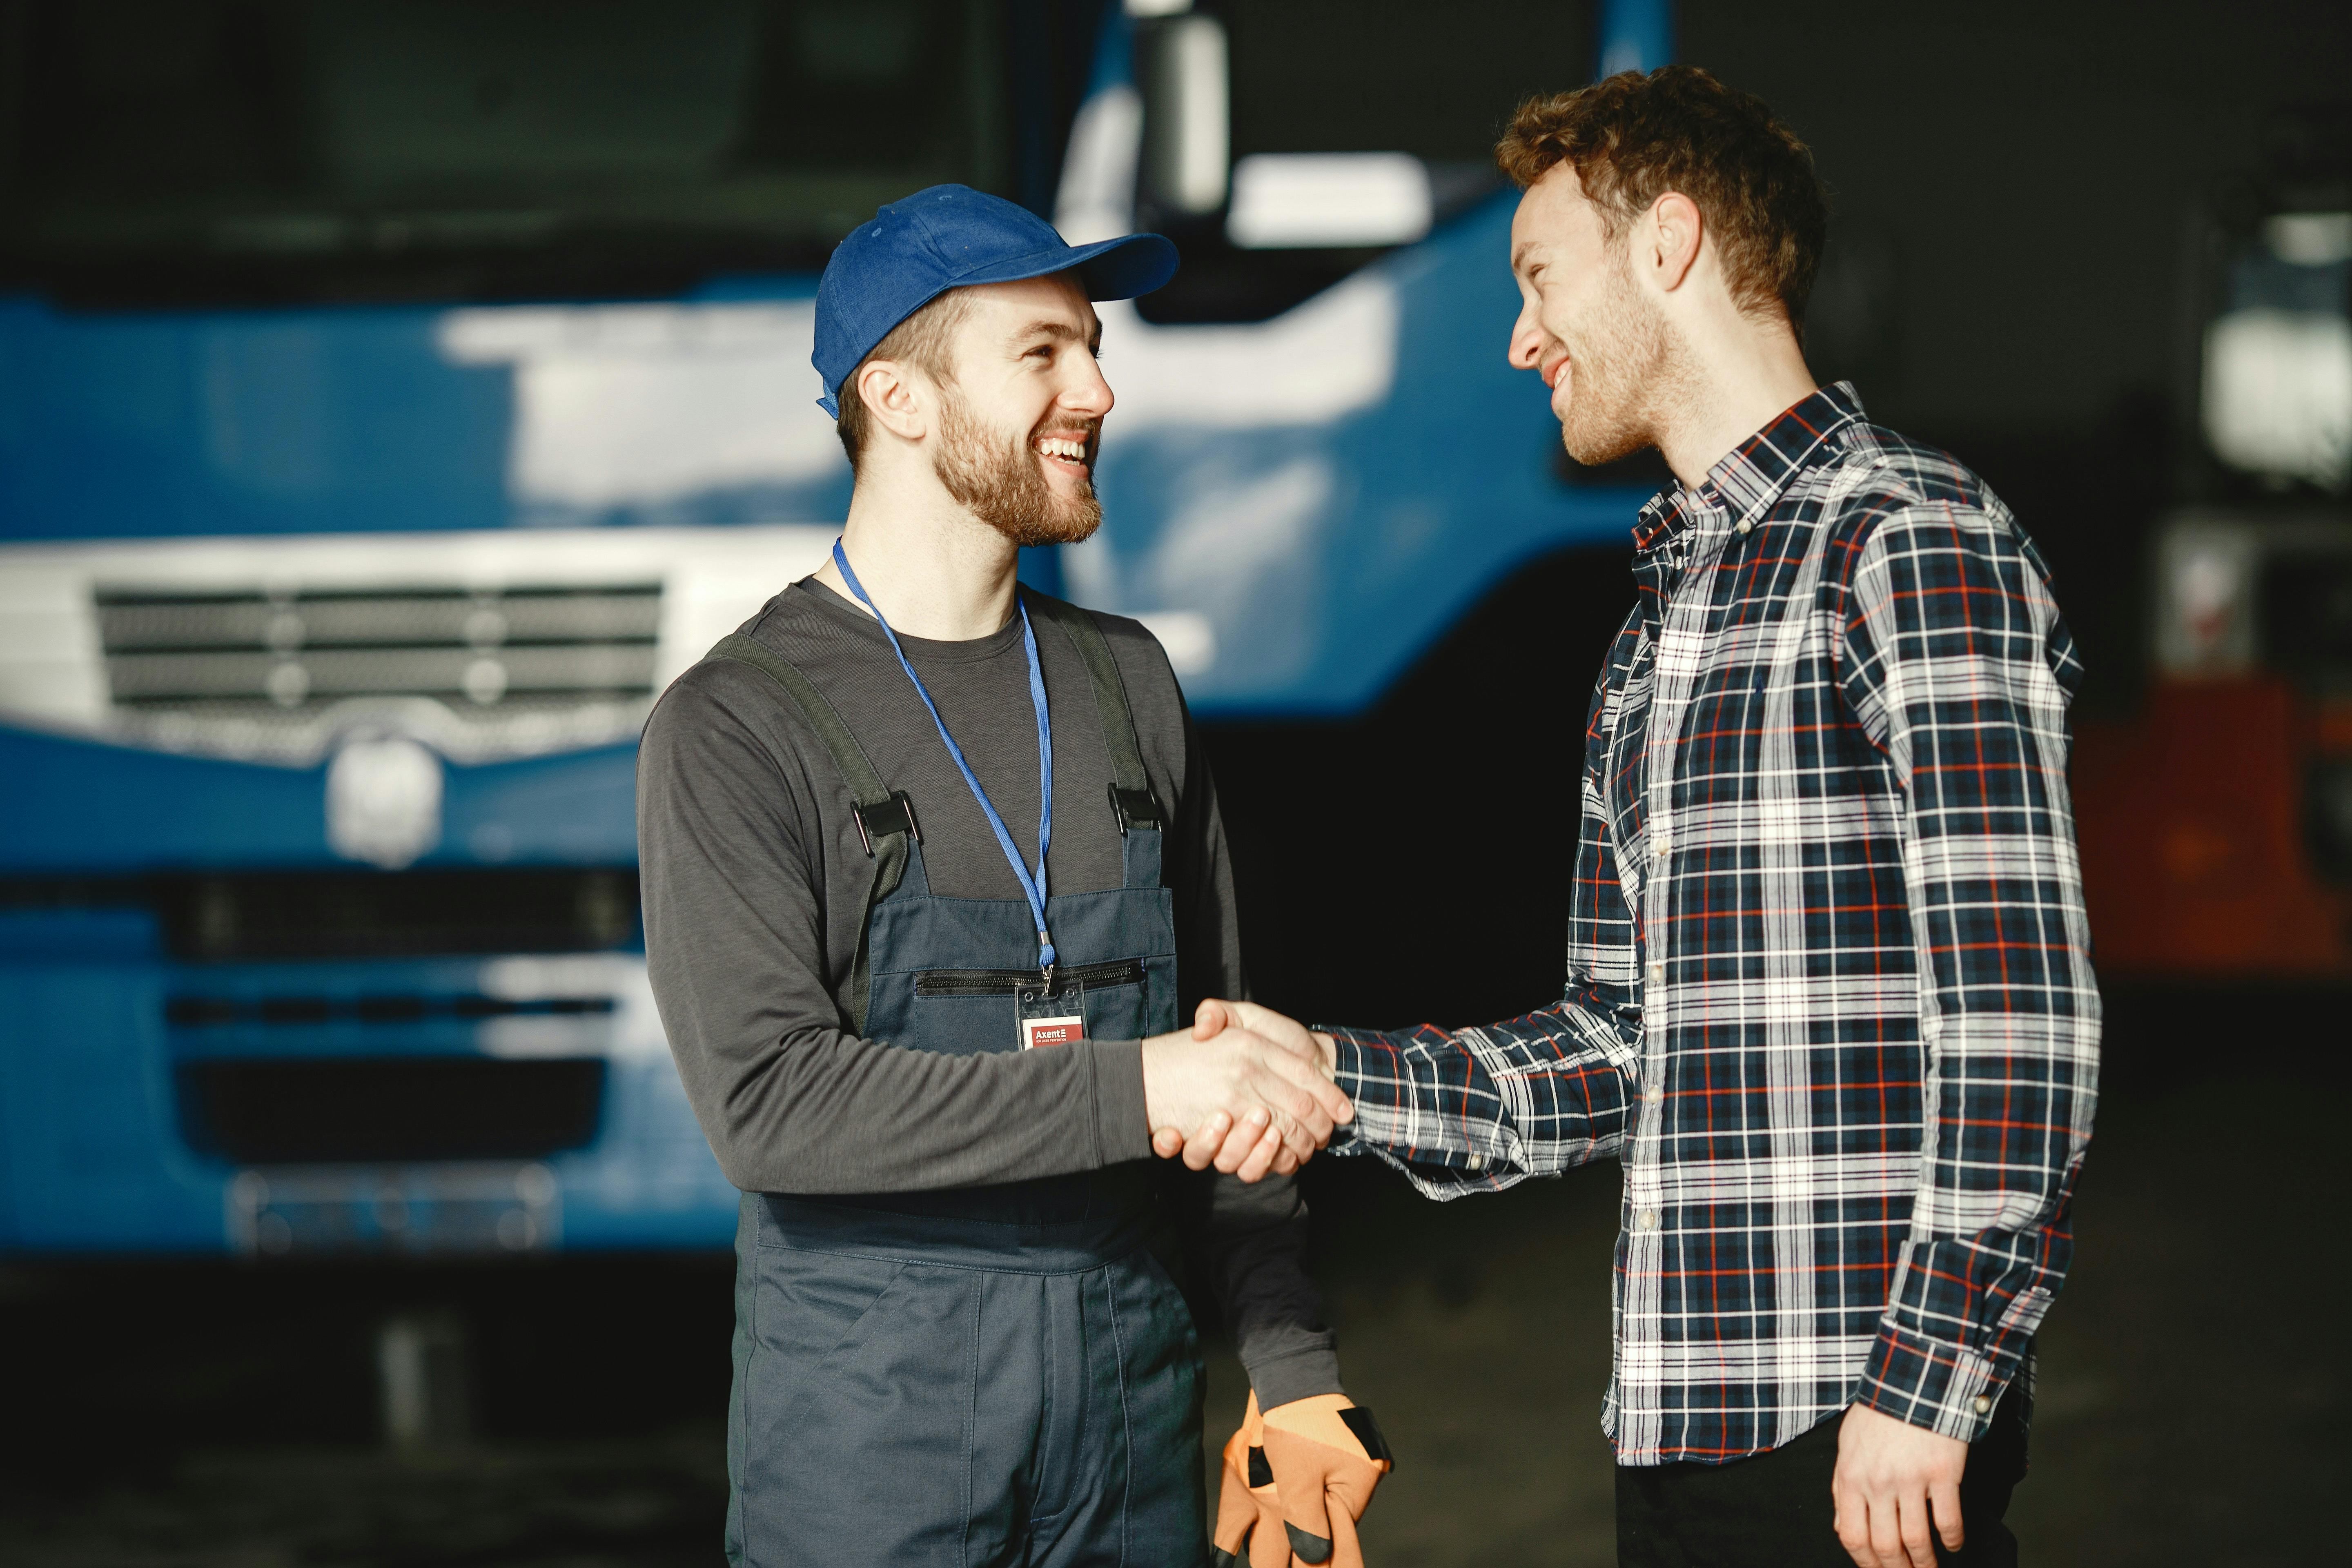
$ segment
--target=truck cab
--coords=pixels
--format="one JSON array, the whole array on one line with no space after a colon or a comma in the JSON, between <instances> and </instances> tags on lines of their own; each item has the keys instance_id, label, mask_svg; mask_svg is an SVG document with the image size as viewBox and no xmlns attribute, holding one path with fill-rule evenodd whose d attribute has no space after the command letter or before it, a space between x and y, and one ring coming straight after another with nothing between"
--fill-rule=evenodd
<instances>
[{"instance_id":1,"label":"truck cab","mask_svg":"<svg viewBox=\"0 0 2352 1568\"><path fill-rule=\"evenodd\" d=\"M1152 626L1203 718L1357 713L1518 563L1575 542L1621 538L1655 476L1569 466L1539 386L1507 367L1509 192L1486 164L1492 129L1523 93L1663 56L1664 6L1475 0L1438 28L1417 5L1250 7L1169 0L613 0L600 5L15 1L0 7L0 1253L465 1254L726 1246L736 1205L688 1110L645 983L631 787L636 733L665 684L823 556L846 510L850 476L808 360L815 283L833 242L882 202L943 180L971 184L1051 215L1074 242L1157 225L1185 251L1177 285L1139 304L1106 303L1104 364L1118 395L1097 477L1109 521L1096 540L1024 563L1029 581ZM1541 34L1557 56L1497 58L1491 37Z\"/></svg>"}]
</instances>

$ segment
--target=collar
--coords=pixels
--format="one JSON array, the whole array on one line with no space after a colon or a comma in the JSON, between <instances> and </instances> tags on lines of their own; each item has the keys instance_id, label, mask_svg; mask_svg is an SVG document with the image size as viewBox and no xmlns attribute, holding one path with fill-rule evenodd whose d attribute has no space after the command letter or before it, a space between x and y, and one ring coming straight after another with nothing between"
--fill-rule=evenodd
<instances>
[{"instance_id":1,"label":"collar","mask_svg":"<svg viewBox=\"0 0 2352 1568\"><path fill-rule=\"evenodd\" d=\"M1726 535L1741 521L1760 517L1803 470L1831 459L1832 436L1864 416L1858 395L1850 383L1841 382L1817 390L1780 414L1717 462L1695 489L1677 481L1642 507L1633 535L1638 560L1671 569L1681 565L1693 534Z\"/></svg>"},{"instance_id":2,"label":"collar","mask_svg":"<svg viewBox=\"0 0 2352 1568\"><path fill-rule=\"evenodd\" d=\"M975 639L948 640L926 638L901 631L895 634L908 657L929 663L976 663L997 658L1021 647L1023 619L1016 609L999 630ZM887 652L888 641L877 619L863 607L827 586L812 574L789 585L808 595L814 605L853 635ZM1017 595L1028 592L1024 584L1015 590Z\"/></svg>"},{"instance_id":3,"label":"collar","mask_svg":"<svg viewBox=\"0 0 2352 1568\"><path fill-rule=\"evenodd\" d=\"M1712 467L1699 488L1711 502L1736 520L1759 517L1804 469L1830 459L1832 436L1863 416L1858 395L1850 383L1842 382L1819 389L1774 418Z\"/></svg>"},{"instance_id":4,"label":"collar","mask_svg":"<svg viewBox=\"0 0 2352 1568\"><path fill-rule=\"evenodd\" d=\"M1637 557L1672 554L1694 524L1692 516L1699 499L1677 481L1655 495L1641 508L1633 534Z\"/></svg>"}]
</instances>

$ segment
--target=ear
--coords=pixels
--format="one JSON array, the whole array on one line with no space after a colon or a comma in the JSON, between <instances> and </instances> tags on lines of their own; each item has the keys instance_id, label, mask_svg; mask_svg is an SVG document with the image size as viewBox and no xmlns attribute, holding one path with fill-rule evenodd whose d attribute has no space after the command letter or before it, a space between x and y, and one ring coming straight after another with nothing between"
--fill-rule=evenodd
<instances>
[{"instance_id":1,"label":"ear","mask_svg":"<svg viewBox=\"0 0 2352 1568\"><path fill-rule=\"evenodd\" d=\"M1661 290L1670 292L1681 287L1696 263L1703 236L1702 214L1692 200L1680 193L1670 191L1661 195L1653 205L1637 237L1637 257Z\"/></svg>"},{"instance_id":2,"label":"ear","mask_svg":"<svg viewBox=\"0 0 2352 1568\"><path fill-rule=\"evenodd\" d=\"M859 367L852 392L862 399L873 421L907 442L919 442L930 431L930 388L927 380L910 368L893 361L873 360Z\"/></svg>"}]
</instances>

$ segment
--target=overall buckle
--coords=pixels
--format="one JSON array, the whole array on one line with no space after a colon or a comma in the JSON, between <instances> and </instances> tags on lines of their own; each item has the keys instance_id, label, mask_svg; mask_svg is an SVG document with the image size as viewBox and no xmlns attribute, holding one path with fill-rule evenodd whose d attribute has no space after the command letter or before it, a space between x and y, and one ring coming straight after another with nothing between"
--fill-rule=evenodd
<instances>
[{"instance_id":1,"label":"overall buckle","mask_svg":"<svg viewBox=\"0 0 2352 1568\"><path fill-rule=\"evenodd\" d=\"M1164 829L1164 819L1156 799L1148 788L1141 790L1125 790L1113 782L1108 786L1109 799L1123 837L1132 828Z\"/></svg>"},{"instance_id":2,"label":"overall buckle","mask_svg":"<svg viewBox=\"0 0 2352 1568\"><path fill-rule=\"evenodd\" d=\"M903 832L919 845L923 840L909 796L903 790L892 794L887 801L870 807L853 804L853 819L858 830L861 846L869 858L874 857L873 838Z\"/></svg>"}]
</instances>

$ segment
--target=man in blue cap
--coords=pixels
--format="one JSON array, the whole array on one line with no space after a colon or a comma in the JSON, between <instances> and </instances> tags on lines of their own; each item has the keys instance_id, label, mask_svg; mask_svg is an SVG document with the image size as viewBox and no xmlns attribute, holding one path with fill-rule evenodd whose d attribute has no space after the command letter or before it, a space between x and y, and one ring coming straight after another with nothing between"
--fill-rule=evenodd
<instances>
[{"instance_id":1,"label":"man in blue cap","mask_svg":"<svg viewBox=\"0 0 2352 1568\"><path fill-rule=\"evenodd\" d=\"M639 810L646 934L655 990L688 1094L727 1174L741 1189L727 1550L738 1564L1204 1563L1199 1346L1168 1266L1171 1218L1234 1329L1257 1405L1339 1408L1379 1440L1340 1392L1334 1346L1301 1260L1306 1215L1287 1175L1350 1111L1312 1058L1235 1028L1203 1042L1178 1026L1195 1001L1242 987L1230 873L1212 782L1166 657L1143 627L1019 588L1018 548L1086 539L1100 523L1090 476L1113 396L1094 359L1100 329L1090 301L1157 289L1175 269L1173 247L1149 234L1073 248L1034 216L995 197L945 184L884 207L837 247L819 287L814 359L856 475L848 521L825 568L786 589L664 695L640 751ZM1243 1133L1213 1178L1151 1162L1153 1131L1209 1119Z\"/></svg>"}]
</instances>

